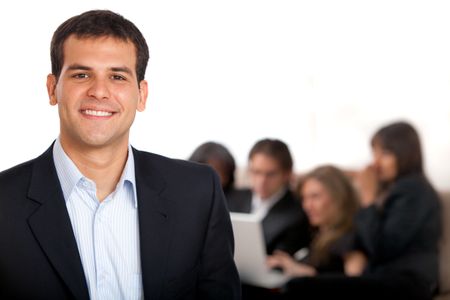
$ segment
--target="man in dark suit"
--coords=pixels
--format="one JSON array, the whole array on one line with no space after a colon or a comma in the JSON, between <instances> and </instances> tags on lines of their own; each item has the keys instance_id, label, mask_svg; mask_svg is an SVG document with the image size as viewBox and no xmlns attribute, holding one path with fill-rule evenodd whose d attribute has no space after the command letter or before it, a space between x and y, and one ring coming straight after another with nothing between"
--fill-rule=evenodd
<instances>
[{"instance_id":1,"label":"man in dark suit","mask_svg":"<svg viewBox=\"0 0 450 300\"><path fill-rule=\"evenodd\" d=\"M293 254L298 250L308 245L309 241L309 232L307 219L301 207L299 199L290 191L289 186L293 165L293 161L287 145L283 141L272 139L264 139L257 142L252 148L249 155L249 172L251 184L251 190L245 190L227 197L229 210L232 212L251 213L261 215L264 236L266 244L267 253L271 253L277 249Z\"/></svg>"},{"instance_id":2,"label":"man in dark suit","mask_svg":"<svg viewBox=\"0 0 450 300\"><path fill-rule=\"evenodd\" d=\"M45 153L35 159L0 173L0 299L240 299L240 283L233 260L233 236L223 194L218 177L210 168L139 151L129 146L129 131L136 112L144 110L147 97L147 83L144 78L148 57L148 47L140 31L129 21L111 11L89 11L66 21L54 33L51 46L52 72L46 80L51 105L58 105L60 120L60 136Z\"/></svg>"}]
</instances>

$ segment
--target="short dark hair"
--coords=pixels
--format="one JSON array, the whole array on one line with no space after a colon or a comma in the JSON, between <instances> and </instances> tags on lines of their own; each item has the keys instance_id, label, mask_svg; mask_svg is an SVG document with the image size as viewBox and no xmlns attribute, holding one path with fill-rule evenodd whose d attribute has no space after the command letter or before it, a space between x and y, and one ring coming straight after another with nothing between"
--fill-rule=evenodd
<instances>
[{"instance_id":1,"label":"short dark hair","mask_svg":"<svg viewBox=\"0 0 450 300\"><path fill-rule=\"evenodd\" d=\"M126 42L130 41L134 44L136 51L136 73L138 82L144 79L149 56L149 52L147 44L142 34L136 26L130 21L118 14L108 10L91 10L70 18L60 25L54 33L52 38L50 51L52 71L58 81L61 72L64 60L64 42L72 35L78 38L92 38L110 36Z\"/></svg>"},{"instance_id":2,"label":"short dark hair","mask_svg":"<svg viewBox=\"0 0 450 300\"><path fill-rule=\"evenodd\" d=\"M254 155L261 153L273 158L278 162L281 168L285 171L292 171L293 165L293 160L287 144L286 144L280 140L276 139L270 139L266 138L259 141L254 145L250 151L249 156L250 161Z\"/></svg>"},{"instance_id":3,"label":"short dark hair","mask_svg":"<svg viewBox=\"0 0 450 300\"><path fill-rule=\"evenodd\" d=\"M196 148L188 160L196 162L208 164L211 161L216 161L220 163L223 167L228 177L228 181L224 187L225 190L234 187L235 176L234 175L236 166L235 161L232 155L226 147L221 144L214 142L205 142Z\"/></svg>"},{"instance_id":4,"label":"short dark hair","mask_svg":"<svg viewBox=\"0 0 450 300\"><path fill-rule=\"evenodd\" d=\"M419 135L412 125L403 121L390 124L379 129L374 135L371 140L372 148L375 144L381 147L381 148L390 152L395 156L397 163L397 178L413 173L418 173L423 174L423 165L422 152Z\"/></svg>"}]
</instances>

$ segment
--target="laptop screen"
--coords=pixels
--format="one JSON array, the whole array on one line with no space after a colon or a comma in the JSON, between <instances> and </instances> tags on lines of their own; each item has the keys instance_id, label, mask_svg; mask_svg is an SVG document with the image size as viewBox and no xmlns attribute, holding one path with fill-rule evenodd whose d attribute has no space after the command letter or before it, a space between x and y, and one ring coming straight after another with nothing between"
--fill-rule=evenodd
<instances>
[{"instance_id":1,"label":"laptop screen","mask_svg":"<svg viewBox=\"0 0 450 300\"><path fill-rule=\"evenodd\" d=\"M262 229L261 220L258 216L252 214L238 213L230 213L231 220L234 234L235 244L235 254L234 259L240 275L241 281L245 283L268 288L274 288L282 286L288 278L280 272L270 269L266 264L266 248Z\"/></svg>"}]
</instances>

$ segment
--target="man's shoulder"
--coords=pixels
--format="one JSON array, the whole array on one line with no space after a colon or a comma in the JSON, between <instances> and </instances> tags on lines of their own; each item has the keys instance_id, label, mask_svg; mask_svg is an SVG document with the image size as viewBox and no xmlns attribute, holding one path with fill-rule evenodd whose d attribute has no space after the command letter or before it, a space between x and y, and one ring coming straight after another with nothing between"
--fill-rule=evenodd
<instances>
[{"instance_id":1,"label":"man's shoulder","mask_svg":"<svg viewBox=\"0 0 450 300\"><path fill-rule=\"evenodd\" d=\"M15 182L20 181L24 181L24 179L29 177L31 173L32 167L36 159L32 159L32 160L27 161L0 172L0 186L7 186L12 184Z\"/></svg>"},{"instance_id":2,"label":"man's shoulder","mask_svg":"<svg viewBox=\"0 0 450 300\"><path fill-rule=\"evenodd\" d=\"M288 189L286 192L279 201L275 203L271 209L269 210L269 214L272 213L282 213L287 216L287 215L291 215L295 218L299 218L303 215L303 211L301 206L301 202L299 198L290 190Z\"/></svg>"},{"instance_id":3,"label":"man's shoulder","mask_svg":"<svg viewBox=\"0 0 450 300\"><path fill-rule=\"evenodd\" d=\"M282 197L278 203L281 205L288 207L300 207L300 200L289 188L284 195Z\"/></svg>"},{"instance_id":4,"label":"man's shoulder","mask_svg":"<svg viewBox=\"0 0 450 300\"><path fill-rule=\"evenodd\" d=\"M23 200L27 198L27 196L29 189L30 183L32 179L32 172L35 159L20 164L4 171L0 172L0 210L4 212L9 210L10 208L20 206L24 203Z\"/></svg>"},{"instance_id":5,"label":"man's shoulder","mask_svg":"<svg viewBox=\"0 0 450 300\"><path fill-rule=\"evenodd\" d=\"M205 201L210 201L212 195L214 195L214 191L220 187L220 180L218 176L210 166L182 160L170 158L160 155L133 149L135 165L135 173L137 186L147 186L156 191L164 190L165 199L173 199L167 201L182 201L186 203L196 203L199 205L205 205Z\"/></svg>"},{"instance_id":6,"label":"man's shoulder","mask_svg":"<svg viewBox=\"0 0 450 300\"><path fill-rule=\"evenodd\" d=\"M36 164L47 167L52 160L52 152L51 152L53 144L46 151L39 156L35 158L19 164L1 172L0 173L0 185L3 186L19 182L28 182L33 172L33 169Z\"/></svg>"},{"instance_id":7,"label":"man's shoulder","mask_svg":"<svg viewBox=\"0 0 450 300\"><path fill-rule=\"evenodd\" d=\"M188 168L194 169L198 168L202 169L209 168L205 164L201 164L180 159L172 158L167 157L162 155L140 150L133 148L133 153L135 158L134 158L137 163L145 163L154 165L155 167L183 168Z\"/></svg>"},{"instance_id":8,"label":"man's shoulder","mask_svg":"<svg viewBox=\"0 0 450 300\"><path fill-rule=\"evenodd\" d=\"M166 178L169 177L184 177L185 181L191 178L195 178L205 176L211 177L214 173L213 169L207 165L184 160L171 158L157 154L139 150L133 148L133 151L136 167L145 172L156 172Z\"/></svg>"}]
</instances>

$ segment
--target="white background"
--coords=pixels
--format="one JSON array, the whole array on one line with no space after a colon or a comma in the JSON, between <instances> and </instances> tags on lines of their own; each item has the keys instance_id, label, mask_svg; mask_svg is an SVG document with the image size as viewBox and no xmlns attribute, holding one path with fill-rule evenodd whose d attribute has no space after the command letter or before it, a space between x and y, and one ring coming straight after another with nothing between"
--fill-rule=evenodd
<instances>
[{"instance_id":1,"label":"white background","mask_svg":"<svg viewBox=\"0 0 450 300\"><path fill-rule=\"evenodd\" d=\"M141 29L149 44L151 59L146 73L151 87L147 110L137 116L132 132L131 143L138 148L177 158L187 158L198 144L210 140L223 143L232 151L240 167L245 167L247 154L254 142L265 137L278 137L288 144L294 156L296 171L306 171L319 164L332 163L345 168L360 168L370 161L369 137L381 126L400 119L412 122L421 134L425 153L426 170L433 183L440 189L450 189L450 21L450 3L446 1L355 0L327 1L240 0L218 1L115 1L0 1L1 70L0 75L0 132L1 142L0 171L36 156L43 152L58 135L57 108L49 105L45 87L46 75L50 72L49 43L54 30L66 19L89 9L111 9L131 20Z\"/></svg>"}]
</instances>

